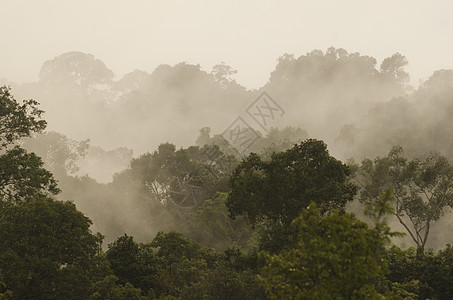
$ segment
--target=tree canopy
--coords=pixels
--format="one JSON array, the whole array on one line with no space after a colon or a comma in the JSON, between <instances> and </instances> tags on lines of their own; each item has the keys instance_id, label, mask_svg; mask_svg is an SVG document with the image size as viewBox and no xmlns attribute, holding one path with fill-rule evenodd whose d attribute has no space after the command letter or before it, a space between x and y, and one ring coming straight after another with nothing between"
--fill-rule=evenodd
<instances>
[{"instance_id":1,"label":"tree canopy","mask_svg":"<svg viewBox=\"0 0 453 300\"><path fill-rule=\"evenodd\" d=\"M232 169L236 165L236 160L233 156L224 154L216 145L212 146L206 145L202 148L198 147L190 147L186 149L178 149L172 144L168 143L160 144L157 150L152 153L144 154L131 162L131 171L142 183L144 189L148 191L159 201L165 204L175 204L181 207L192 207L200 205L203 200L211 198L215 196L216 192L226 191L226 179ZM210 155L213 150L217 155L214 156Z\"/></svg>"},{"instance_id":2,"label":"tree canopy","mask_svg":"<svg viewBox=\"0 0 453 300\"><path fill-rule=\"evenodd\" d=\"M47 198L36 198L32 201L14 204L0 200L0 268L6 288L12 291L15 299L74 299L76 295L85 299L89 296L90 282L96 267L94 259L98 249L98 239L88 230L92 222L74 207L74 203L57 201Z\"/></svg>"},{"instance_id":3,"label":"tree canopy","mask_svg":"<svg viewBox=\"0 0 453 300\"><path fill-rule=\"evenodd\" d=\"M19 139L23 137L30 136L31 133L35 132L39 132L45 129L46 125L46 121L40 119L43 111L38 108L39 103L34 100L24 100L22 104L16 101L10 92L10 89L6 87L0 87L0 150L5 147L12 144Z\"/></svg>"},{"instance_id":4,"label":"tree canopy","mask_svg":"<svg viewBox=\"0 0 453 300\"><path fill-rule=\"evenodd\" d=\"M341 215L336 212L323 216L313 203L303 211L300 216L293 221L292 225L297 232L297 244L294 248L282 251L278 254L272 255L266 253L262 254L266 264L263 269L262 280L269 293L270 299L379 299L374 283L382 279L387 270L387 266L385 262L385 241L377 230L368 228L367 224L348 214Z\"/></svg>"},{"instance_id":5,"label":"tree canopy","mask_svg":"<svg viewBox=\"0 0 453 300\"><path fill-rule=\"evenodd\" d=\"M45 129L46 123L41 117L43 111L38 108L38 103L34 100L25 100L22 105L18 103L10 93L9 89L5 87L0 87L0 200L18 201L29 200L35 197L58 194L60 191L52 174L44 168L41 158L33 153L27 153L27 151L17 145L17 141L21 138L30 136L34 132L39 132Z\"/></svg>"},{"instance_id":6,"label":"tree canopy","mask_svg":"<svg viewBox=\"0 0 453 300\"><path fill-rule=\"evenodd\" d=\"M363 161L355 177L361 186L360 201L371 203L377 201L379 195L390 187L396 200L394 208L394 213L397 219L401 223L416 245L423 250L428 240L432 223L438 221L448 207L453 207L453 167L449 160L440 154L432 153L423 158L417 158L411 159L405 156L403 148L395 145L386 157L378 157L373 160L367 159Z\"/></svg>"},{"instance_id":7,"label":"tree canopy","mask_svg":"<svg viewBox=\"0 0 453 300\"><path fill-rule=\"evenodd\" d=\"M244 215L250 223L255 224L260 221L267 220L288 225L299 215L301 211L314 201L322 212L326 212L332 209L336 209L343 212L347 202L353 199L356 189L354 185L348 181L349 171L347 166L330 155L324 142L312 139L308 139L286 151L272 154L270 160L264 160L257 154L251 154L243 160L233 172L229 182L231 190L226 201L231 216Z\"/></svg>"}]
</instances>

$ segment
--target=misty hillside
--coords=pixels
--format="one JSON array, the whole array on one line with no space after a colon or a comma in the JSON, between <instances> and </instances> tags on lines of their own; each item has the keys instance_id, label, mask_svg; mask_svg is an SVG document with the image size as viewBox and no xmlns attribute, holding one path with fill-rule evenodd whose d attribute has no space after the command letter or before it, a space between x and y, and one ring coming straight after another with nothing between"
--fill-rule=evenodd
<instances>
[{"instance_id":1,"label":"misty hillside","mask_svg":"<svg viewBox=\"0 0 453 300\"><path fill-rule=\"evenodd\" d=\"M453 0L418 1L319 1L277 0L220 1L198 0L94 1L16 0L2 1L0 23L2 34L0 50L0 300L255 300L280 299L337 300L453 300L453 180Z\"/></svg>"},{"instance_id":2,"label":"misty hillside","mask_svg":"<svg viewBox=\"0 0 453 300\"><path fill-rule=\"evenodd\" d=\"M252 90L238 84L234 78L240 71L221 62L207 72L197 65L184 62L174 65L161 64L151 74L137 69L119 78L98 57L80 52L68 52L42 63L38 82L16 84L5 79L1 88L0 117L0 232L4 235L0 242L0 299L25 299L31 295L52 299L280 299L331 299L365 299L447 299L451 288L442 287L451 280L451 265L441 266L452 259L451 241L453 197L453 124L449 115L453 110L453 70L438 70L417 87L411 86L405 55L397 53L379 62L374 57L331 47L325 51L315 50L300 56L285 54L279 57L265 86ZM28 267L37 265L50 261L37 281L50 282L56 288L28 289L21 282L37 288L27 277ZM16 275L12 261L21 261L24 272ZM40 256L28 255L32 247ZM20 106L16 99L36 99L24 101ZM39 238L24 239L36 233ZM434 275L426 277L428 268Z\"/></svg>"},{"instance_id":3,"label":"misty hillside","mask_svg":"<svg viewBox=\"0 0 453 300\"><path fill-rule=\"evenodd\" d=\"M41 68L39 82L20 84L9 83L18 97L37 99L45 111L49 130L56 131L76 140L90 139L90 144L110 150L120 147L132 149L136 155L156 148L159 143L167 141L182 146L188 146L194 143L201 128L209 126L212 134L220 134L239 116L246 118L247 122L262 134L267 134L245 112L248 106L265 90L283 109L285 113L274 125L281 128L288 126L298 127L308 132L309 136L325 140L334 154L343 159L353 157L357 159L384 154L395 144L400 144L412 151L438 151L449 155L449 126L447 122L452 83L452 71L444 70L437 71L416 89L409 85L409 75L404 69L408 62L403 55L397 53L379 63L373 57L349 52L343 49L330 48L325 51L316 50L298 57L288 54L280 56L266 85L257 90L249 90L235 82L234 77L237 71L222 63L215 66L211 72L205 72L197 65L182 63L173 66L161 65L150 74L137 69L116 80L113 73L103 62L92 55L78 52L68 52L45 62ZM109 176L101 175L99 179L105 182Z\"/></svg>"},{"instance_id":4,"label":"misty hillside","mask_svg":"<svg viewBox=\"0 0 453 300\"><path fill-rule=\"evenodd\" d=\"M238 71L223 63L214 66L211 72L202 71L200 66L182 63L173 66L161 65L151 73L135 70L118 79L104 63L92 55L79 52L68 52L45 62L41 68L39 82L16 85L11 83L13 92L21 98L33 98L39 100L48 124L48 132L31 140L25 140L24 147L39 154L59 180L63 190L63 198L74 200L80 209L88 214L99 228L108 227L110 231L119 226L117 234L121 234L123 226L138 226L142 222L156 222L147 220L143 202L128 207L131 215L140 214L139 218L124 216L125 211L117 214L114 206L110 207L112 216L105 217L104 203L113 201L107 191L125 177L131 165L131 159L156 150L159 144L167 142L183 147L218 144L223 152L239 157L252 152L267 153L289 149L292 145L309 137L324 140L333 155L343 160L352 159L360 163L361 159L385 155L394 145L401 145L410 157L434 151L452 157L450 138L451 127L448 112L453 104L453 70L438 70L416 89L409 85L409 74L404 70L408 62L404 56L397 53L379 63L372 57L331 47L325 51L315 50L298 57L288 54L280 56L265 86L257 90L250 90L236 83L234 76ZM219 143L221 135L238 116L244 118L260 138L247 148L245 153L237 153ZM270 127L264 129L245 112L264 91L285 111ZM92 192L74 190L75 180L96 190ZM131 201L129 194L122 199L115 195L115 201ZM126 231L142 237L143 232L138 233L134 227ZM100 186L97 182L109 183ZM108 189L101 193L97 189Z\"/></svg>"}]
</instances>

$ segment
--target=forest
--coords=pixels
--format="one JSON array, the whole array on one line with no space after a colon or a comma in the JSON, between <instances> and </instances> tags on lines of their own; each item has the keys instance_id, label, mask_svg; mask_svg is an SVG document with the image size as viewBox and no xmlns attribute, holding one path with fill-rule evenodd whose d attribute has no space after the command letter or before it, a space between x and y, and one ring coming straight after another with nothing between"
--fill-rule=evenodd
<instances>
[{"instance_id":1,"label":"forest","mask_svg":"<svg viewBox=\"0 0 453 300\"><path fill-rule=\"evenodd\" d=\"M298 57L288 54L280 56L266 84L256 91L245 88L234 80L235 69L223 63L214 66L211 72L203 71L200 66L186 63L158 66L152 74L137 69L118 80L101 60L83 52L67 52L42 64L38 82L18 84L0 79L0 299L453 299L453 225L451 212L453 207L453 125L450 114L453 110L453 70L438 70L416 88L410 85L404 54L396 53L379 63L372 57L332 47L324 51L314 50ZM265 94L282 113L265 126L248 111ZM236 148L227 137L238 120L244 120L247 146Z\"/></svg>"}]
</instances>

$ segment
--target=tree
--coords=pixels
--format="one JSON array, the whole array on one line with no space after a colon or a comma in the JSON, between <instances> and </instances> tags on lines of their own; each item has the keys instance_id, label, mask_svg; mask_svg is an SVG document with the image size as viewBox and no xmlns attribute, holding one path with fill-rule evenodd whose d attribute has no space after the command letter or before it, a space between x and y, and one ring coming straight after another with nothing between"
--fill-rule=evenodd
<instances>
[{"instance_id":1,"label":"tree","mask_svg":"<svg viewBox=\"0 0 453 300\"><path fill-rule=\"evenodd\" d=\"M46 198L38 198L33 201L14 204L0 200L0 270L2 270L3 280L8 290L12 291L13 299L63 299L88 298L91 286L91 277L95 272L96 264L94 259L98 250L98 239L88 230L92 222L76 209L74 203L56 201Z\"/></svg>"},{"instance_id":2,"label":"tree","mask_svg":"<svg viewBox=\"0 0 453 300\"><path fill-rule=\"evenodd\" d=\"M145 298L141 296L141 290L136 288L130 283L126 283L125 285L117 284L118 279L115 275L106 276L102 281L94 283L94 292L90 295L90 299L95 300L107 299L112 300L140 300Z\"/></svg>"},{"instance_id":3,"label":"tree","mask_svg":"<svg viewBox=\"0 0 453 300\"><path fill-rule=\"evenodd\" d=\"M22 147L42 157L48 170L57 176L73 174L78 171L77 161L85 156L89 145L89 140L78 141L70 139L63 134L53 131L45 132L39 135L36 135L29 139L25 139L22 145Z\"/></svg>"},{"instance_id":4,"label":"tree","mask_svg":"<svg viewBox=\"0 0 453 300\"><path fill-rule=\"evenodd\" d=\"M407 58L399 53L394 53L391 57L385 58L381 64L380 68L383 75L390 77L391 80L398 84L402 87L407 87L410 77L408 73L404 71L404 67L408 64Z\"/></svg>"},{"instance_id":5,"label":"tree","mask_svg":"<svg viewBox=\"0 0 453 300\"><path fill-rule=\"evenodd\" d=\"M222 261L216 268L208 270L204 279L200 281L184 287L181 293L181 298L190 300L207 299L225 300L236 299L248 300L261 299L266 299L264 291L256 275L249 270L243 271L238 271L228 267Z\"/></svg>"},{"instance_id":6,"label":"tree","mask_svg":"<svg viewBox=\"0 0 453 300\"><path fill-rule=\"evenodd\" d=\"M412 299L452 299L453 295L453 288L451 284L453 277L452 271L453 257L453 247L448 243L446 247L440 250L436 253L430 250L422 254L413 247L403 250L394 246L388 254L389 268L390 272L386 277L389 282L394 293L403 297L412 294Z\"/></svg>"},{"instance_id":7,"label":"tree","mask_svg":"<svg viewBox=\"0 0 453 300\"><path fill-rule=\"evenodd\" d=\"M357 188L348 180L349 168L340 161L329 155L325 142L312 139L308 139L286 151L272 154L270 158L265 160L256 154L251 154L240 163L231 176L229 182L231 190L226 201L231 218L241 215L253 226L259 225L261 239L260 244L261 249L265 249L276 253L294 242L295 233L290 224L311 201L315 201L323 214L335 208L343 214L345 205L348 201L352 200Z\"/></svg>"},{"instance_id":8,"label":"tree","mask_svg":"<svg viewBox=\"0 0 453 300\"><path fill-rule=\"evenodd\" d=\"M41 68L39 76L40 78L40 83L46 86L59 86L67 88L86 88L104 84L110 85L114 76L113 72L105 66L105 64L100 60L95 58L93 55L80 52L73 51L62 54L51 60L46 61Z\"/></svg>"},{"instance_id":9,"label":"tree","mask_svg":"<svg viewBox=\"0 0 453 300\"><path fill-rule=\"evenodd\" d=\"M185 208L192 208L201 204L203 200L214 197L217 191L226 191L226 178L234 165L236 161L232 156L225 155L215 146L206 145L201 149L198 147L191 147L177 150L173 144L166 143L160 145L155 152L145 154L136 159L133 159L131 163L131 172L143 183L143 189L152 195L160 202L166 205L175 204L180 207ZM216 156L210 156L213 152Z\"/></svg>"},{"instance_id":10,"label":"tree","mask_svg":"<svg viewBox=\"0 0 453 300\"><path fill-rule=\"evenodd\" d=\"M453 165L443 156L434 152L423 158L410 159L404 156L404 149L395 145L386 157L378 157L373 160L367 159L363 161L355 177L361 187L360 196L360 201L366 203L378 201L378 196L391 187L396 200L393 213L420 250L424 251L429 235L432 223L439 220L447 207L453 207Z\"/></svg>"},{"instance_id":11,"label":"tree","mask_svg":"<svg viewBox=\"0 0 453 300\"><path fill-rule=\"evenodd\" d=\"M158 259L158 269L159 287L156 294L165 294L178 297L182 289L194 283L200 282L206 279L207 271L216 265L219 255L211 249L203 248L197 243L189 239L185 238L180 234L176 232L171 232L167 233L159 232L150 244L156 251L155 253Z\"/></svg>"},{"instance_id":12,"label":"tree","mask_svg":"<svg viewBox=\"0 0 453 300\"><path fill-rule=\"evenodd\" d=\"M24 100L22 104L19 104L10 93L10 89L6 87L0 87L0 150L12 144L20 138L29 136L33 132L39 132L45 129L46 125L46 121L40 119L43 111L38 108L39 103L34 100Z\"/></svg>"},{"instance_id":13,"label":"tree","mask_svg":"<svg viewBox=\"0 0 453 300\"><path fill-rule=\"evenodd\" d=\"M132 160L131 165L132 170L140 177L145 188L160 202L164 204L174 203L184 207L188 206L191 207L198 205L201 200L202 195L201 180L203 175L208 173L199 167L200 165L189 159L188 152L183 150L177 151L173 144L166 143L159 145L158 150L151 154L149 153L143 155L136 159Z\"/></svg>"},{"instance_id":14,"label":"tree","mask_svg":"<svg viewBox=\"0 0 453 300\"><path fill-rule=\"evenodd\" d=\"M282 129L274 128L270 128L266 135L257 139L250 147L247 151L258 153L266 158L270 157L273 152L282 152L292 148L295 144L299 144L305 140L309 137L308 133L302 129L289 126Z\"/></svg>"},{"instance_id":15,"label":"tree","mask_svg":"<svg viewBox=\"0 0 453 300\"><path fill-rule=\"evenodd\" d=\"M282 251L278 254L272 255L266 252L261 252L261 256L265 262L261 278L270 298L275 299L380 299L375 286L383 277L387 270L385 245L389 238L383 239L378 229L368 228L367 224L348 214L341 215L336 211L324 216L313 202L307 209L302 210L301 216L294 220L292 225L297 232L297 244L294 248Z\"/></svg>"},{"instance_id":16,"label":"tree","mask_svg":"<svg viewBox=\"0 0 453 300\"><path fill-rule=\"evenodd\" d=\"M134 70L134 71L126 74L119 80L114 83L115 89L124 95L131 93L141 93L146 92L145 87L147 83L151 80L151 75L144 71L138 70Z\"/></svg>"},{"instance_id":17,"label":"tree","mask_svg":"<svg viewBox=\"0 0 453 300\"><path fill-rule=\"evenodd\" d=\"M213 200L207 199L198 207L196 211L191 214L186 228L180 230L188 237L198 242L206 247L213 248L219 251L225 250L229 247L233 246L241 248L246 248L250 246L252 231L244 219L240 217L233 220L228 217L228 211L226 207L225 202L227 195L226 193L219 193Z\"/></svg>"},{"instance_id":18,"label":"tree","mask_svg":"<svg viewBox=\"0 0 453 300\"><path fill-rule=\"evenodd\" d=\"M197 146L202 147L205 145L209 144L211 137L210 139L210 135L211 129L208 127L204 127L199 130L200 133L195 143Z\"/></svg>"},{"instance_id":19,"label":"tree","mask_svg":"<svg viewBox=\"0 0 453 300\"><path fill-rule=\"evenodd\" d=\"M60 191L55 180L50 172L44 169L42 159L33 153L28 153L23 149L19 147L15 147L7 150L5 154L0 155L0 201L4 200L17 202L22 201L30 201L36 197L54 195L58 194Z\"/></svg>"},{"instance_id":20,"label":"tree","mask_svg":"<svg viewBox=\"0 0 453 300\"><path fill-rule=\"evenodd\" d=\"M43 168L43 163L41 159L33 153L28 153L23 149L15 144L21 138L29 136L34 132L41 132L46 126L46 122L40 119L43 112L37 108L38 103L33 100L25 100L21 106L10 93L9 89L5 87L0 87L0 200L17 201L29 200L37 196L57 195L60 191L52 174Z\"/></svg>"},{"instance_id":21,"label":"tree","mask_svg":"<svg viewBox=\"0 0 453 300\"><path fill-rule=\"evenodd\" d=\"M346 202L352 200L356 190L355 186L348 181L349 168L340 161L329 155L325 142L312 139L308 139L286 151L272 154L270 160L266 161L262 159L256 154L251 154L242 161L233 172L229 182L231 190L226 201L231 216L244 215L252 225L264 220L288 226L300 214L301 210L309 205L310 201L314 201L323 213L336 208L343 213Z\"/></svg>"},{"instance_id":22,"label":"tree","mask_svg":"<svg viewBox=\"0 0 453 300\"><path fill-rule=\"evenodd\" d=\"M212 74L216 82L220 84L222 88L226 88L228 84L234 81L231 77L237 74L237 70L235 70L231 67L227 65L223 62L220 62L222 63L213 66L211 74Z\"/></svg>"},{"instance_id":23,"label":"tree","mask_svg":"<svg viewBox=\"0 0 453 300\"><path fill-rule=\"evenodd\" d=\"M156 288L157 276L157 260L154 253L150 247L136 243L132 237L125 234L113 242L106 253L106 257L109 262L114 273L119 281L119 283L124 285L128 283L139 289L145 294L153 288Z\"/></svg>"}]
</instances>

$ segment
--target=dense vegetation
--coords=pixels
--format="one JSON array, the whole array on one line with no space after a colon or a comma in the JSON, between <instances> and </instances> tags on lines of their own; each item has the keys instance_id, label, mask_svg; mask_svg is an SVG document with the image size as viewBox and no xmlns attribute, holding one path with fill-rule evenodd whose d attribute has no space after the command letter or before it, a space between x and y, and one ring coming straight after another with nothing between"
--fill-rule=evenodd
<instances>
[{"instance_id":1,"label":"dense vegetation","mask_svg":"<svg viewBox=\"0 0 453 300\"><path fill-rule=\"evenodd\" d=\"M439 101L445 110L451 106L452 84L451 71L438 72L413 93L403 68L407 61L399 53L386 59L377 71L375 59L332 48L325 53L314 51L298 58L282 56L266 88L275 94L290 95L304 103L313 97L332 105L331 93L336 95L339 103L329 108L328 117L336 110L354 107L350 97L361 100L374 94L373 103L363 104L374 114L343 128L334 140L338 150L348 144L348 153L363 161L342 161L331 155L324 140L310 138L305 130L296 127L274 128L260 137L243 157L207 126L201 129L194 145L179 148L168 142L159 144L156 149L133 158L130 149L120 147L110 152L91 145L89 140L76 140L54 131L47 131L42 111L35 100L18 102L7 87L0 88L0 299L451 299L453 295L453 247L445 243L435 250L429 248L434 229L453 206L453 168L448 141L437 141L435 150L416 143L430 138L430 133L447 118L441 114L437 123L419 122L416 136L402 137L409 128L400 124L401 120L386 115L390 110L414 122L417 112L402 112L401 103L415 99L408 107L426 107L426 101ZM167 97L168 86L182 93L192 94L189 83L198 82L197 87L224 99L236 93L240 99L250 94L228 77L235 71L224 65L216 66L210 75L191 65L161 66L152 76L137 71L117 82L103 63L89 56L71 52L43 65L40 85L46 87L45 96L55 99L55 86L64 87L68 93L88 100L81 107L71 99L60 104L78 111L100 105L92 99L121 91L120 99L109 108L108 114L117 114L122 105L137 114L149 105L147 97ZM111 182L101 183L90 177L77 175L83 157L129 161L128 167L115 174ZM329 139L335 130L354 119L351 114L332 119L325 136ZM65 67L74 57L81 61L77 85ZM388 139L378 134L372 143L363 131L374 124L373 132L386 129ZM413 247L403 247L398 239L404 233ZM318 130L319 121L313 119L306 124L313 131ZM94 88L101 84L114 87L106 92ZM388 102L377 103L377 98L398 97ZM449 127L444 125L439 134L449 133ZM388 148L387 154L372 152ZM135 115L137 123L146 116ZM437 114L434 106L427 114ZM396 233L393 223L401 224ZM288 119L297 117L289 112Z\"/></svg>"}]
</instances>

